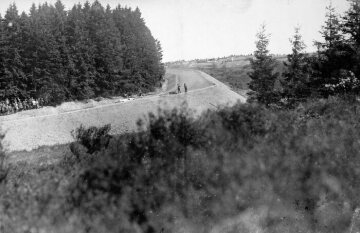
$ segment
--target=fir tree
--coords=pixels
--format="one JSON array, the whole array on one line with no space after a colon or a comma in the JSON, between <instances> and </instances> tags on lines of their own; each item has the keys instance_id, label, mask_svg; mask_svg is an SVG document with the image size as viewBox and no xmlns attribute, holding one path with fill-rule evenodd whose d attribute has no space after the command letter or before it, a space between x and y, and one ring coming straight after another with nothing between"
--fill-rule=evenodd
<instances>
[{"instance_id":1,"label":"fir tree","mask_svg":"<svg viewBox=\"0 0 360 233\"><path fill-rule=\"evenodd\" d=\"M286 97L289 104L293 105L295 103L299 101L304 100L310 95L308 88L309 74L309 67L307 57L305 50L306 46L302 39L300 32L300 28L296 26L294 36L290 40L292 47L292 53L287 56L287 62L284 62L286 69L284 73L282 74L283 78L282 82L283 90L284 97Z\"/></svg>"},{"instance_id":2,"label":"fir tree","mask_svg":"<svg viewBox=\"0 0 360 233\"><path fill-rule=\"evenodd\" d=\"M358 48L360 45L360 0L348 0L349 4L350 2L350 7L343 17L344 22L341 28L344 33L350 35L350 39Z\"/></svg>"},{"instance_id":3,"label":"fir tree","mask_svg":"<svg viewBox=\"0 0 360 233\"><path fill-rule=\"evenodd\" d=\"M327 10L325 24L320 32L324 40L324 43L318 42L317 42L321 47L323 49L329 49L334 48L343 42L344 38L342 33L341 30L341 24L339 16L336 13L335 8L334 8L331 3L330 5L326 7L326 12Z\"/></svg>"},{"instance_id":4,"label":"fir tree","mask_svg":"<svg viewBox=\"0 0 360 233\"><path fill-rule=\"evenodd\" d=\"M256 47L257 49L254 53L254 58L251 59L250 62L252 70L249 74L251 80L249 84L249 88L251 89L249 101L257 101L266 105L268 105L277 101L277 96L274 89L275 82L279 75L280 74L273 72L276 65L276 61L269 53L268 47L269 43L269 36L266 32L265 25L262 25L257 35Z\"/></svg>"},{"instance_id":5,"label":"fir tree","mask_svg":"<svg viewBox=\"0 0 360 233\"><path fill-rule=\"evenodd\" d=\"M343 17L343 23L341 26L342 31L348 38L346 44L349 48L347 50L347 54L351 53L351 56L346 57L347 61L346 64L350 65L352 68L347 67L347 70L351 69L355 73L356 77L360 78L360 0L348 0L350 4L350 7Z\"/></svg>"},{"instance_id":6,"label":"fir tree","mask_svg":"<svg viewBox=\"0 0 360 233\"><path fill-rule=\"evenodd\" d=\"M66 100L85 99L97 96L104 96L119 95L131 92L138 92L141 88L144 92L154 89L160 82L164 73L164 68L161 61L162 55L160 43L153 38L150 31L146 26L139 9L124 8L119 6L113 11L108 5L105 9L98 0L91 4L87 1L84 5L76 4L68 13L61 1L57 0L53 6L45 2L37 7L33 4L28 15L24 13L19 16L15 4L10 6L4 18L0 23L0 97L5 98L15 98L42 97L49 103L59 103Z\"/></svg>"},{"instance_id":7,"label":"fir tree","mask_svg":"<svg viewBox=\"0 0 360 233\"><path fill-rule=\"evenodd\" d=\"M86 99L90 98L94 96L95 74L96 73L95 69L94 60L95 48L89 40L89 33L87 29L86 18L86 12L81 8L83 7L79 4L72 8L68 15L67 27L66 30L67 40L67 44L69 49L68 78L68 83L67 85L74 98L82 99Z\"/></svg>"},{"instance_id":8,"label":"fir tree","mask_svg":"<svg viewBox=\"0 0 360 233\"><path fill-rule=\"evenodd\" d=\"M23 61L20 55L20 47L21 42L20 33L21 32L20 25L20 19L16 5L12 3L6 12L4 21L3 21L1 29L0 54L1 59L0 74L0 87L1 93L3 97L12 98L23 95L26 77L23 71L24 67Z\"/></svg>"},{"instance_id":9,"label":"fir tree","mask_svg":"<svg viewBox=\"0 0 360 233\"><path fill-rule=\"evenodd\" d=\"M325 24L320 32L323 38L323 42L314 42L318 47L317 57L312 59L312 68L314 72L311 79L311 87L313 95L318 96L326 97L335 93L327 86L335 85L339 83L341 78L340 77L344 70L353 70L355 60L354 53L355 53L351 45L345 42L344 34L344 23L343 25L331 4L326 8L327 10L326 19Z\"/></svg>"}]
</instances>

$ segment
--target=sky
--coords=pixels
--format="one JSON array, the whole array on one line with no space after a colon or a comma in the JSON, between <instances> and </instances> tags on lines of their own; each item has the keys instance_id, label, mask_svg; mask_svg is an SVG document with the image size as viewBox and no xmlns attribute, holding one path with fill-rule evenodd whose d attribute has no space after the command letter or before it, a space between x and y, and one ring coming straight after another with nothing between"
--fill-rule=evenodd
<instances>
[{"instance_id":1,"label":"sky","mask_svg":"<svg viewBox=\"0 0 360 233\"><path fill-rule=\"evenodd\" d=\"M269 48L272 54L287 54L292 50L288 39L293 35L295 26L300 26L301 30L308 52L316 51L313 45L313 40L321 40L320 31L325 19L325 9L331 0L99 0L104 6L108 4L113 7L120 5L134 8L138 6L146 23L155 38L161 41L164 55L164 61L187 60L199 58L209 58L252 53L255 49L256 34L261 24L265 23L271 37ZM33 2L37 4L46 0L0 0L0 13L3 15L10 3L15 2L20 11L28 11ZM332 4L338 13L342 13L348 9L348 4L346 0L332 0ZM61 0L68 9L78 2L83 3L85 0ZM57 0L48 0L47 2L53 3Z\"/></svg>"}]
</instances>

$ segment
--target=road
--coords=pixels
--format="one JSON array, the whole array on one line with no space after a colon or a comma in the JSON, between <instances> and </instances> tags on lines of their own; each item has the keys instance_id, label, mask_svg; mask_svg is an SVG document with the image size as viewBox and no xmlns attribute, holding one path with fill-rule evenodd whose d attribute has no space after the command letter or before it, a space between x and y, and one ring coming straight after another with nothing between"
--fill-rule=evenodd
<instances>
[{"instance_id":1,"label":"road","mask_svg":"<svg viewBox=\"0 0 360 233\"><path fill-rule=\"evenodd\" d=\"M233 104L238 101L245 101L245 98L230 90L227 86L208 75L199 71L193 70L168 69L166 77L169 79L175 79L175 84L178 83L182 86L185 81L188 87L188 93L175 94L169 94L169 89L175 87L167 87L163 93L158 94L136 99L129 101L105 101L97 105L81 104L75 105L71 108L64 108L61 106L56 108L48 107L43 109L21 112L13 115L3 116L0 117L0 125L1 129L6 135L3 143L5 148L9 151L31 150L43 146L48 146L68 143L72 141L71 131L83 124L85 126L101 126L105 124L112 124L112 134L119 134L136 130L138 119L145 118L149 112L156 112L159 107L164 108L173 108L179 106L185 101L189 104L187 105L198 114L208 109L227 104ZM174 83L174 81L168 80L168 83Z\"/></svg>"},{"instance_id":2,"label":"road","mask_svg":"<svg viewBox=\"0 0 360 233\"><path fill-rule=\"evenodd\" d=\"M215 85L214 83L200 75L199 76L199 72L192 70L170 69L168 69L168 73L173 75L170 75L170 78L175 79L175 81L169 80L169 81L172 85L168 85L167 90L168 92L177 90L177 84L179 84L183 93L184 89L184 82L187 86L189 91L197 90Z\"/></svg>"}]
</instances>

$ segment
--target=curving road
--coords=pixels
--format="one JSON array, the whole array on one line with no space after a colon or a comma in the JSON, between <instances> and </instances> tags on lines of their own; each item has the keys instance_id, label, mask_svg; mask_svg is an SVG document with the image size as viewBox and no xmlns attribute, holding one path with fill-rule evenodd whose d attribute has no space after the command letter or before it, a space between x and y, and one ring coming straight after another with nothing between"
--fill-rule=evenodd
<instances>
[{"instance_id":1,"label":"curving road","mask_svg":"<svg viewBox=\"0 0 360 233\"><path fill-rule=\"evenodd\" d=\"M162 93L128 101L121 100L105 101L99 104L94 102L83 104L79 104L71 108L65 108L61 106L56 108L49 107L37 110L21 112L13 115L3 116L0 117L0 127L6 134L3 144L8 151L32 150L42 146L47 146L68 143L72 141L71 131L82 124L86 126L101 126L105 124L112 124L112 129L111 133L116 134L137 130L136 122L141 118L145 118L149 112L156 112L159 107L164 108L173 108L179 106L185 101L188 103L189 108L193 109L198 114L207 109L226 104L233 104L238 101L245 101L245 98L230 90L227 86L208 75L199 71L194 70L172 69L167 69L166 75L168 86L164 88ZM189 92L174 95L168 93L175 89L178 82L180 84L183 92L183 83L187 83Z\"/></svg>"},{"instance_id":2,"label":"curving road","mask_svg":"<svg viewBox=\"0 0 360 233\"><path fill-rule=\"evenodd\" d=\"M207 79L203 76L197 71L193 70L177 69L168 69L167 72L171 79L173 79L176 81L170 80L168 81L173 85L168 85L167 89L168 93L170 91L176 91L177 87L176 83L177 84L179 84L183 93L184 89L184 84L185 82L187 86L189 91L197 90L215 85L215 84L208 79Z\"/></svg>"}]
</instances>

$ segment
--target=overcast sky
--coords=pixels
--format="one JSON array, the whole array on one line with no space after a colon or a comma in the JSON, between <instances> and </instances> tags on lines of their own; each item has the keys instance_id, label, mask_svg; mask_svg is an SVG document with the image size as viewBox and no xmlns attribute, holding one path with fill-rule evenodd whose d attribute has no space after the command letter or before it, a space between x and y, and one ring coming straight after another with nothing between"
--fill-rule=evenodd
<instances>
[{"instance_id":1,"label":"overcast sky","mask_svg":"<svg viewBox=\"0 0 360 233\"><path fill-rule=\"evenodd\" d=\"M289 39L292 35L296 25L300 25L303 36L309 51L313 51L313 40L320 40L319 30L325 19L325 8L331 0L100 0L103 5L109 4L113 7L119 4L134 7L139 6L147 25L155 37L161 41L164 52L164 61L170 61L183 59L206 58L224 56L235 54L245 54L252 53L255 48L255 35L261 23L266 22L268 31L271 35L270 49L272 53L290 53ZM32 3L45 2L41 0L0 0L1 15L5 12L10 3L15 2L20 11L28 11ZM333 5L340 14L348 8L347 0L332 0ZM68 9L76 3L85 1L83 0L62 0ZM56 0L50 0L51 4Z\"/></svg>"}]
</instances>

